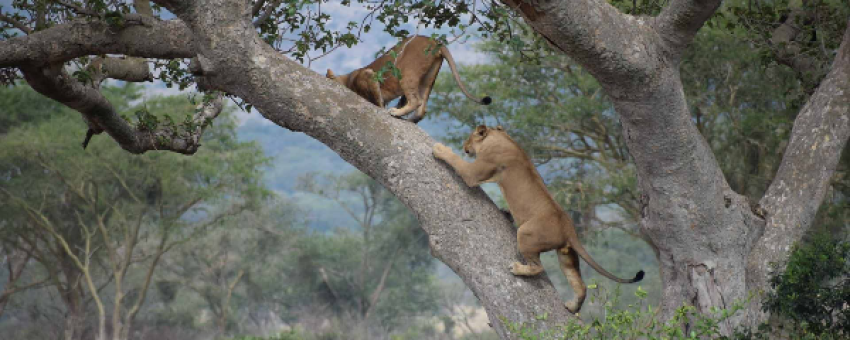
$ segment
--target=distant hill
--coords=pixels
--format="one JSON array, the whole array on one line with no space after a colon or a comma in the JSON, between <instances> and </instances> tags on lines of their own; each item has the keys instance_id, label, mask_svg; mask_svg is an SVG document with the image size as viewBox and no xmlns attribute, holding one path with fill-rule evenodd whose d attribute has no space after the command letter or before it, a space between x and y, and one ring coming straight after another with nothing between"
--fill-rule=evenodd
<instances>
[{"instance_id":1,"label":"distant hill","mask_svg":"<svg viewBox=\"0 0 850 340\"><path fill-rule=\"evenodd\" d=\"M246 120L237 130L238 139L245 141L255 141L260 144L267 156L271 157L272 161L264 176L268 186L282 196L291 198L310 213L311 228L318 231L326 231L338 227L353 227L355 222L346 215L338 213L338 208L334 202L315 195L299 191L295 189L299 177L311 172L326 172L341 174L359 170L346 162L328 147L303 133L290 131L261 118L257 118L257 113L252 113L253 116ZM418 124L428 133L438 139L443 136L454 122L443 118L438 121L427 118Z\"/></svg>"}]
</instances>

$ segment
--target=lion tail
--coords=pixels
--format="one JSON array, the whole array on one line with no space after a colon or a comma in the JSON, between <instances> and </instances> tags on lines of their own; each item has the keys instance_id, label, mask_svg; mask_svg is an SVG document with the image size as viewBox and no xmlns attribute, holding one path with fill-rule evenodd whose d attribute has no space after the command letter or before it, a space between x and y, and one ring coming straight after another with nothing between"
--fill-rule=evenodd
<instances>
[{"instance_id":1,"label":"lion tail","mask_svg":"<svg viewBox=\"0 0 850 340\"><path fill-rule=\"evenodd\" d=\"M568 246L574 251L595 270L602 275L618 283L635 283L641 281L645 274L643 270L639 270L633 279L622 279L612 274L600 266L589 254L578 240L578 236L574 233L567 238L571 241ZM569 250L563 248L558 251L565 253Z\"/></svg>"},{"instance_id":2,"label":"lion tail","mask_svg":"<svg viewBox=\"0 0 850 340\"><path fill-rule=\"evenodd\" d=\"M474 101L480 104L485 105L489 105L493 100L488 96L486 96L479 100L479 99L471 95L465 87L463 83L460 78L458 71L457 71L455 62L451 54L448 49L444 45L440 49L441 53L447 61L456 82L465 96Z\"/></svg>"}]
</instances>

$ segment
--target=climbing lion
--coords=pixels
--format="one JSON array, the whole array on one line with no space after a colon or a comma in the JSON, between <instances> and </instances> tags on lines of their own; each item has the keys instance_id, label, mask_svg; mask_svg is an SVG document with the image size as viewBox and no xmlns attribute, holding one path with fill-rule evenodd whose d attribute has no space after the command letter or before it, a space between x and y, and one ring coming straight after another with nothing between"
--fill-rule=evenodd
<instances>
[{"instance_id":1,"label":"climbing lion","mask_svg":"<svg viewBox=\"0 0 850 340\"><path fill-rule=\"evenodd\" d=\"M465 161L446 146L438 143L433 148L433 153L436 158L444 161L454 168L468 186L475 186L489 182L498 183L515 221L519 226L517 237L519 250L529 265L514 262L510 269L514 275L529 276L537 275L543 271L539 256L542 252L556 249L561 269L575 292L574 298L565 304L566 308L575 313L579 311L586 295L586 287L582 280L578 260L579 256L599 273L619 283L633 283L642 280L645 272L639 271L633 279L627 280L616 277L597 264L580 243L571 219L552 198L533 164L517 143L513 141L501 127L491 128L482 125L478 127L463 144L463 148L466 153L475 157L475 161L471 163Z\"/></svg>"},{"instance_id":2,"label":"climbing lion","mask_svg":"<svg viewBox=\"0 0 850 340\"><path fill-rule=\"evenodd\" d=\"M453 57L446 47L441 46L426 36L416 36L405 39L391 50L367 66L356 70L346 75L336 75L328 68L326 77L347 87L365 99L378 106L383 107L392 100L401 96L397 107L391 110L391 114L396 117L401 117L417 110L411 119L415 123L424 118L427 102L441 66L443 59L447 60L455 80L464 94L472 100L487 106L492 100L488 97L478 99L469 94L460 79ZM401 80L392 75L390 71L386 73L382 84L375 79L375 74L388 63L392 63L400 70ZM395 52L398 56L395 60L390 52Z\"/></svg>"}]
</instances>

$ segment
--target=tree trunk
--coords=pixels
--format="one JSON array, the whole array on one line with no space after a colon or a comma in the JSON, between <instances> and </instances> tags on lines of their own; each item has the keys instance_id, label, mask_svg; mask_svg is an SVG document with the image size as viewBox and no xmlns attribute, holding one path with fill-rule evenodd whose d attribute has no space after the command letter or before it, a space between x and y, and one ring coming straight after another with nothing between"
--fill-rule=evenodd
<instances>
[{"instance_id":1,"label":"tree trunk","mask_svg":"<svg viewBox=\"0 0 850 340\"><path fill-rule=\"evenodd\" d=\"M850 89L848 71L849 27L831 73L811 98L796 121L790 144L776 178L755 214L746 198L730 189L708 145L691 120L678 69L681 54L701 26L719 6L719 1L674 0L653 20L624 15L605 2L589 0L516 3L530 25L552 43L591 72L611 98L620 117L624 137L637 168L638 186L641 192L641 230L658 249L663 288L662 301L662 319L670 318L679 306L689 303L705 314L712 308L730 308L734 302L746 300L749 293L768 289L765 270L770 262L782 262L787 256L790 245L799 240L808 228L823 197L850 131L848 108ZM751 326L765 320L757 300L748 311L721 324L721 332L728 334L745 320Z\"/></svg>"},{"instance_id":2,"label":"tree trunk","mask_svg":"<svg viewBox=\"0 0 850 340\"><path fill-rule=\"evenodd\" d=\"M763 235L754 246L748 256L747 269L747 285L752 289L767 289L772 262L780 262L786 259L792 246L803 238L804 234L808 231L823 200L842 152L850 136L850 21L848 21L843 40L830 71L796 118L791 137L782 162L774 180L759 203L766 212L767 225ZM761 310L761 301L757 300L747 311L757 320L763 320L767 317Z\"/></svg>"},{"instance_id":3,"label":"tree trunk","mask_svg":"<svg viewBox=\"0 0 850 340\"><path fill-rule=\"evenodd\" d=\"M82 336L85 329L85 325L86 317L84 305L82 299L75 299L70 304L68 299L66 302L66 314L64 319L63 340L78 340L82 339Z\"/></svg>"}]
</instances>

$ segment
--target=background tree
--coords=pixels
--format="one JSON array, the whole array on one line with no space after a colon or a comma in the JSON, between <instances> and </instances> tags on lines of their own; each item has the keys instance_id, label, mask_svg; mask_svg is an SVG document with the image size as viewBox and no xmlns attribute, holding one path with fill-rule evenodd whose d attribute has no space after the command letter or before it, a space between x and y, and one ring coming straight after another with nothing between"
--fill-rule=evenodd
<instances>
[{"instance_id":1,"label":"background tree","mask_svg":"<svg viewBox=\"0 0 850 340\"><path fill-rule=\"evenodd\" d=\"M165 253L207 230L225 216L236 213L265 193L257 185L257 168L263 164L263 158L252 145L233 141L233 123L224 121L208 133L210 151L195 159L180 158L176 155L160 154L142 158L132 157L108 144L96 143L86 151L67 141L77 139L64 128L75 124L66 117L56 117L36 126L14 130L1 141L0 163L8 175L0 188L4 209L10 212L3 220L8 226L3 229L4 245L26 253L44 267L49 279L65 298L70 318L65 327L66 338L79 338L84 323L85 299L93 299L99 317L97 339L106 339L107 317L111 317L111 339L128 339L136 316L144 303L156 268ZM153 99L137 109L153 116L165 110L191 111L191 106L184 99ZM139 89L131 87L124 90L131 94ZM42 136L37 139L21 137L34 135ZM54 143L65 141L64 147Z\"/></svg>"},{"instance_id":2,"label":"background tree","mask_svg":"<svg viewBox=\"0 0 850 340\"><path fill-rule=\"evenodd\" d=\"M251 323L254 329L264 330L266 323L275 323L268 317L287 315L281 306L291 306L297 294L293 292L292 281L284 279L284 273L293 271L290 266L297 255L293 254L298 248L304 232L297 226L303 223L298 216L302 214L291 202L276 200L260 211L249 211L227 218L222 227L210 231L190 242L173 256L165 260L164 269L158 275L158 284L168 291L169 298L173 299L179 289L184 288L200 297L214 317L215 328L219 336L225 336L230 330L245 334L252 329L246 324Z\"/></svg>"},{"instance_id":3,"label":"background tree","mask_svg":"<svg viewBox=\"0 0 850 340\"><path fill-rule=\"evenodd\" d=\"M432 314L437 310L435 280L431 273L434 264L427 252L427 239L409 212L387 191L378 183L360 173L356 172L341 176L312 174L299 180L299 186L306 191L331 199L356 222L357 228L353 230L337 228L329 235L314 235L304 241L298 275L307 280L318 283L321 288L317 297L331 306L334 313L345 319L352 319L359 330L358 339L375 339L373 328L392 330L408 318Z\"/></svg>"}]
</instances>

